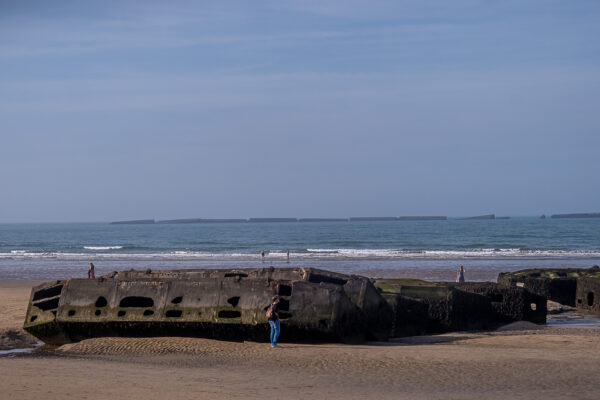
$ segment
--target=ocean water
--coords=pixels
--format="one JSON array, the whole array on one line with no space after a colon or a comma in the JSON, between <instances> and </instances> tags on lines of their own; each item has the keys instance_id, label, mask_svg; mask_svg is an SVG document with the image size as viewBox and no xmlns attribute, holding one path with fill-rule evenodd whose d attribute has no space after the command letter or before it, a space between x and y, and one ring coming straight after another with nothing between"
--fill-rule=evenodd
<instances>
[{"instance_id":1,"label":"ocean water","mask_svg":"<svg viewBox=\"0 0 600 400\"><path fill-rule=\"evenodd\" d=\"M438 280L453 280L458 265L464 265L469 280L494 280L499 272L535 267L587 267L600 264L600 219L545 219L520 217L508 219L484 220L406 221L369 222L213 223L196 224L114 225L106 223L0 224L0 279L16 279L39 280L86 276L87 264L93 261L99 274L126 269L208 268L309 266L376 277L413 277ZM260 250L266 251L265 263L260 258ZM290 252L289 263L286 256L287 248Z\"/></svg>"}]
</instances>

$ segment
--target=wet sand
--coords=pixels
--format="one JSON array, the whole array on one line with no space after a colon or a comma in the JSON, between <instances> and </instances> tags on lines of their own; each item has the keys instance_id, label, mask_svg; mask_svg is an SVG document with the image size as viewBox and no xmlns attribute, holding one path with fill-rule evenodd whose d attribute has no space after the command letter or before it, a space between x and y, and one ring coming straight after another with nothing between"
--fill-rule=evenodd
<instances>
[{"instance_id":1,"label":"wet sand","mask_svg":"<svg viewBox=\"0 0 600 400\"><path fill-rule=\"evenodd\" d=\"M375 398L380 399L560 399L564 398L591 399L600 398L600 330L547 328L533 329L527 324L516 324L515 330L481 333L451 333L446 335L406 338L386 343L377 343L355 346L336 344L284 344L282 349L271 349L267 344L248 342L240 343L188 338L105 338L88 340L54 349L36 350L32 353L0 357L0 399L61 399L68 397L83 399L127 398L132 399L230 399L234 398L337 399ZM0 282L0 328L20 330L31 284Z\"/></svg>"}]
</instances>

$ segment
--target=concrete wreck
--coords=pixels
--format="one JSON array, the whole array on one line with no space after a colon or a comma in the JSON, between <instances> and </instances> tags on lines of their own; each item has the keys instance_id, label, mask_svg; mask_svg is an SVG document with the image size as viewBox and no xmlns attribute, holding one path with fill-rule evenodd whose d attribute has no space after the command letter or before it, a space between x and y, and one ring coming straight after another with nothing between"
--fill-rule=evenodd
<instances>
[{"instance_id":1,"label":"concrete wreck","mask_svg":"<svg viewBox=\"0 0 600 400\"><path fill-rule=\"evenodd\" d=\"M530 269L507 273L501 273L498 277L498 283L508 287L521 287L558 303L579 308L583 310L600 314L600 267L594 266L590 268L544 269Z\"/></svg>"},{"instance_id":2,"label":"concrete wreck","mask_svg":"<svg viewBox=\"0 0 600 400\"><path fill-rule=\"evenodd\" d=\"M538 323L546 323L546 298L519 287L507 287L491 282L470 282L464 283L442 282L431 282L414 279L376 279L372 281L394 309L394 319L393 332L394 336L406 336L462 330L477 330L494 328L507 323L523 320Z\"/></svg>"},{"instance_id":3,"label":"concrete wreck","mask_svg":"<svg viewBox=\"0 0 600 400\"><path fill-rule=\"evenodd\" d=\"M94 279L70 279L45 283L32 288L24 329L46 343L58 345L94 337L115 336L178 336L201 337L234 340L265 340L268 336L268 323L263 308L269 304L273 295L280 295L280 317L287 341L339 341L351 343L367 340L385 340L390 336L392 321L391 307L366 277L346 275L310 268L265 268L257 269L134 271L116 272Z\"/></svg>"},{"instance_id":4,"label":"concrete wreck","mask_svg":"<svg viewBox=\"0 0 600 400\"><path fill-rule=\"evenodd\" d=\"M341 274L313 268L271 268L254 269L214 269L114 272L95 279L69 279L44 283L32 289L24 329L46 343L58 345L95 337L118 336L131 337L170 336L202 337L229 340L267 340L269 328L264 310L274 295L280 295L280 315L284 341L334 342L357 343L369 340L385 340L396 337L466 330L481 330L520 320L542 323L546 321L546 297L519 286L508 286L487 282L473 283L429 282L413 279L371 279L361 276ZM600 307L600 293L584 298L591 308Z\"/></svg>"}]
</instances>

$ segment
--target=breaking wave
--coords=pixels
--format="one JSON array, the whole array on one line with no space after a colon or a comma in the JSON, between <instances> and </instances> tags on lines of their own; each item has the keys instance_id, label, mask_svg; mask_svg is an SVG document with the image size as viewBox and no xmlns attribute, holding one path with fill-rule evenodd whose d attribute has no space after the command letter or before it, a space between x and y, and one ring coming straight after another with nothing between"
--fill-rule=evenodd
<instances>
[{"instance_id":1,"label":"breaking wave","mask_svg":"<svg viewBox=\"0 0 600 400\"><path fill-rule=\"evenodd\" d=\"M123 246L83 246L84 249L89 250L95 250L99 251L112 250L122 249L125 247Z\"/></svg>"},{"instance_id":2,"label":"breaking wave","mask_svg":"<svg viewBox=\"0 0 600 400\"><path fill-rule=\"evenodd\" d=\"M477 248L454 250L370 249L345 249L341 248L323 249L309 248L290 250L290 258L297 260L382 260L423 259L427 260L462 259L489 259L500 258L504 259L535 258L545 259L562 258L600 258L600 250L559 250L555 249ZM91 258L113 260L253 260L260 259L260 251L206 251L189 249L185 250L157 251L140 252L123 246L84 246L84 250L90 250L94 252L73 252L14 250L7 252L0 252L0 259L37 259L42 258L64 260L86 260ZM271 260L283 260L287 258L286 250L278 249L266 250L266 259Z\"/></svg>"}]
</instances>

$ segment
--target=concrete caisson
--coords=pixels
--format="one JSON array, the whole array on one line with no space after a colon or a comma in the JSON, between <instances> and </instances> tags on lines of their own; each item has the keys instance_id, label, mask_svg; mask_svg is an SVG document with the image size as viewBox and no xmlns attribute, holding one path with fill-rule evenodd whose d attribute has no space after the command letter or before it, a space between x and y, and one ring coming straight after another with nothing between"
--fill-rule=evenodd
<instances>
[{"instance_id":1,"label":"concrete caisson","mask_svg":"<svg viewBox=\"0 0 600 400\"><path fill-rule=\"evenodd\" d=\"M600 278L590 277L583 277L578 280L577 286L576 301L577 307L592 313L600 314Z\"/></svg>"},{"instance_id":2,"label":"concrete caisson","mask_svg":"<svg viewBox=\"0 0 600 400\"><path fill-rule=\"evenodd\" d=\"M111 336L180 336L203 337L231 340L267 340L268 326L264 310L276 293L281 297L280 310L283 341L329 341L357 342L373 339L382 340L389 338L392 323L391 308L367 278L340 274L309 268L264 268L260 269L133 271L115 272L96 279L72 279L45 283L32 289L24 329L45 342L58 345L94 337Z\"/></svg>"},{"instance_id":3,"label":"concrete caisson","mask_svg":"<svg viewBox=\"0 0 600 400\"><path fill-rule=\"evenodd\" d=\"M600 279L600 267L596 266L589 268L566 268L562 269L558 268L546 269L530 269L507 273L500 273L498 277L498 283L507 287L521 287L555 302L574 307L580 307L581 305L578 300L581 283L585 282L589 279Z\"/></svg>"}]
</instances>

